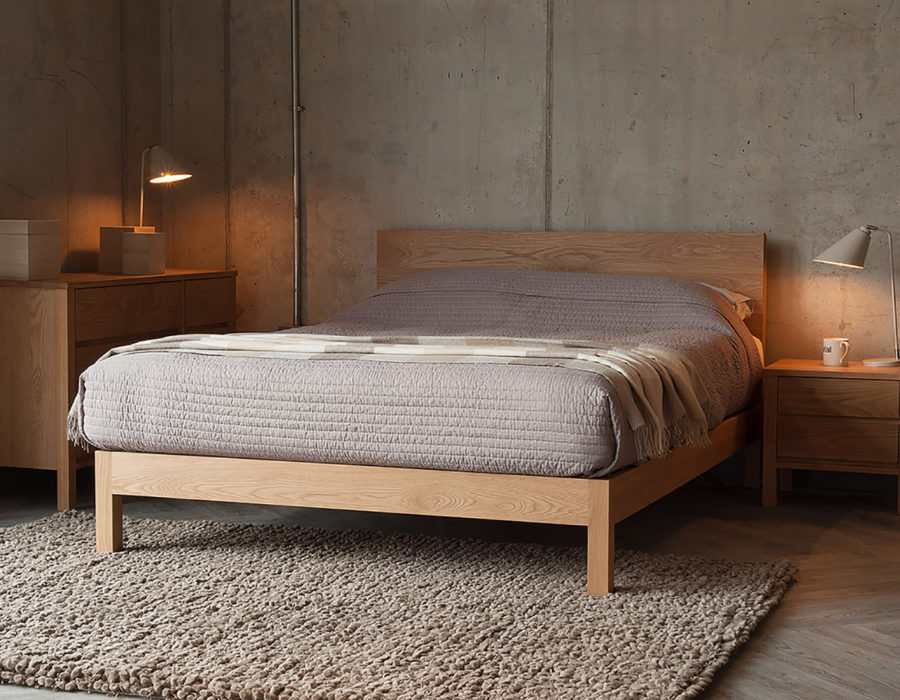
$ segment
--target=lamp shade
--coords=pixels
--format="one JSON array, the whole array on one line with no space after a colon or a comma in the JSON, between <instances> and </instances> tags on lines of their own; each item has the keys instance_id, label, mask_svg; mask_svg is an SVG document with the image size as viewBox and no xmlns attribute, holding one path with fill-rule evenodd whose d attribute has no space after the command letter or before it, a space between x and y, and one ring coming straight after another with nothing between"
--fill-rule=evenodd
<instances>
[{"instance_id":1,"label":"lamp shade","mask_svg":"<svg viewBox=\"0 0 900 700\"><path fill-rule=\"evenodd\" d=\"M155 184L172 183L192 177L192 175L181 168L168 151L158 145L152 145L141 152L140 205L139 226L143 227L144 194L144 185L146 181Z\"/></svg>"},{"instance_id":2,"label":"lamp shade","mask_svg":"<svg viewBox=\"0 0 900 700\"><path fill-rule=\"evenodd\" d=\"M813 259L817 262L847 267L856 268L863 268L865 262L870 241L870 233L871 227L863 226L856 228Z\"/></svg>"},{"instance_id":3,"label":"lamp shade","mask_svg":"<svg viewBox=\"0 0 900 700\"><path fill-rule=\"evenodd\" d=\"M170 153L160 146L155 145L150 147L147 156L147 167L144 175L152 184L171 183L189 178L193 176L180 166Z\"/></svg>"}]
</instances>

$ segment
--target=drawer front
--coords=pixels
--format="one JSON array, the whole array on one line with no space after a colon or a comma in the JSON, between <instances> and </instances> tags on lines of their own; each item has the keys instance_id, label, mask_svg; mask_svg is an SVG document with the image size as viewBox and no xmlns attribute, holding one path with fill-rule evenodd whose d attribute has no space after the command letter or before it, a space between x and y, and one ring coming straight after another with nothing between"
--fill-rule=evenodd
<instances>
[{"instance_id":1,"label":"drawer front","mask_svg":"<svg viewBox=\"0 0 900 700\"><path fill-rule=\"evenodd\" d=\"M900 439L900 424L886 420L873 420L817 416L795 416L779 415L777 426L776 451L778 459L794 459L802 461L819 460L826 462L865 462L897 464Z\"/></svg>"},{"instance_id":2,"label":"drawer front","mask_svg":"<svg viewBox=\"0 0 900 700\"><path fill-rule=\"evenodd\" d=\"M881 380L793 377L780 377L778 381L778 414L858 417L896 419L900 418L900 385L897 381Z\"/></svg>"},{"instance_id":3,"label":"drawer front","mask_svg":"<svg viewBox=\"0 0 900 700\"><path fill-rule=\"evenodd\" d=\"M233 322L235 311L235 277L194 280L187 280L185 288L185 308L186 329L224 325L230 326Z\"/></svg>"},{"instance_id":4,"label":"drawer front","mask_svg":"<svg viewBox=\"0 0 900 700\"><path fill-rule=\"evenodd\" d=\"M182 327L183 311L182 282L173 281L147 284L124 285L99 288L78 289L75 293L75 343L150 334L161 335L178 333Z\"/></svg>"},{"instance_id":5,"label":"drawer front","mask_svg":"<svg viewBox=\"0 0 900 700\"><path fill-rule=\"evenodd\" d=\"M131 337L96 343L89 343L77 346L75 349L75 369L74 380L77 380L81 373L91 365L109 350L114 347L126 345L159 336L152 334L145 334Z\"/></svg>"}]
</instances>

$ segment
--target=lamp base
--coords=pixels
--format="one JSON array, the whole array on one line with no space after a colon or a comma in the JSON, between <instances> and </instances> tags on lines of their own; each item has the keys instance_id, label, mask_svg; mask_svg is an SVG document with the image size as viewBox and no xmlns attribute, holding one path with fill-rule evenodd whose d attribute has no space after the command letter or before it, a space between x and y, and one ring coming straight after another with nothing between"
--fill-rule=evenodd
<instances>
[{"instance_id":1,"label":"lamp base","mask_svg":"<svg viewBox=\"0 0 900 700\"><path fill-rule=\"evenodd\" d=\"M162 274L165 270L165 233L156 231L152 226L139 227L131 226L100 226L100 237L99 270L103 274L126 275L147 275Z\"/></svg>"},{"instance_id":2,"label":"lamp base","mask_svg":"<svg viewBox=\"0 0 900 700\"><path fill-rule=\"evenodd\" d=\"M863 365L868 366L883 367L900 366L900 360L892 358L872 358L870 359L864 359L862 362Z\"/></svg>"}]
</instances>

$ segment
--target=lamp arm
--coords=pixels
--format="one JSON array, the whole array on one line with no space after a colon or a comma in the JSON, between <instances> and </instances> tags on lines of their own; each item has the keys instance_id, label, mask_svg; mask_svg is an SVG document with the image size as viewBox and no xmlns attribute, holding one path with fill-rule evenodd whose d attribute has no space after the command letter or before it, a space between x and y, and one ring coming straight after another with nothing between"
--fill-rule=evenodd
<instances>
[{"instance_id":1,"label":"lamp arm","mask_svg":"<svg viewBox=\"0 0 900 700\"><path fill-rule=\"evenodd\" d=\"M145 158L150 149L151 148L147 148L142 151L141 156L140 179L140 193L139 216L139 226L142 227L143 225L144 191L145 167Z\"/></svg>"},{"instance_id":2,"label":"lamp arm","mask_svg":"<svg viewBox=\"0 0 900 700\"><path fill-rule=\"evenodd\" d=\"M139 227L143 227L144 192L144 187L146 176L145 163L147 154L157 146L154 144L144 149L141 154L140 187L139 223Z\"/></svg>"},{"instance_id":3,"label":"lamp arm","mask_svg":"<svg viewBox=\"0 0 900 700\"><path fill-rule=\"evenodd\" d=\"M895 274L894 259L892 237L892 232L885 228L880 228L887 234L889 246L891 288L892 296L892 304L894 332L894 349L895 353L894 358L900 361L900 333L898 333L897 306L897 302L895 282Z\"/></svg>"},{"instance_id":4,"label":"lamp arm","mask_svg":"<svg viewBox=\"0 0 900 700\"><path fill-rule=\"evenodd\" d=\"M894 259L893 249L892 232L887 228L871 225L865 225L860 228L869 232L878 231L884 232L887 235L889 247L890 271L892 302L894 337L894 360L900 360L900 333L898 333L897 306Z\"/></svg>"}]
</instances>

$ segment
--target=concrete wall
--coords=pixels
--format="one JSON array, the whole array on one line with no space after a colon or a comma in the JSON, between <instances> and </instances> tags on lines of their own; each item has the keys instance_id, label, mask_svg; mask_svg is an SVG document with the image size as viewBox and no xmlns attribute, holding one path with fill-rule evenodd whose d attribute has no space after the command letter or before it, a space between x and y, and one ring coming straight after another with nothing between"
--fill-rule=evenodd
<instances>
[{"instance_id":1,"label":"concrete wall","mask_svg":"<svg viewBox=\"0 0 900 700\"><path fill-rule=\"evenodd\" d=\"M540 228L544 220L546 60L544 0L487 3L480 0L456 0L446 3L381 0L373 3L313 0L301 2L301 101L306 108L301 123L305 209L305 321L320 321L375 290L375 231L379 228L402 227L447 228Z\"/></svg>"},{"instance_id":2,"label":"concrete wall","mask_svg":"<svg viewBox=\"0 0 900 700\"><path fill-rule=\"evenodd\" d=\"M893 4L800 0L708 3L704 0L513 0L495 3L458 0L448 3L416 1L303 0L301 28L304 171L306 218L306 318L314 322L357 300L374 287L374 231L385 227L542 228L547 212L551 229L766 231L769 236L769 358L816 356L822 335L845 334L854 341L853 357L888 353L892 344L885 241L874 240L870 267L859 273L817 266L810 259L858 223L893 224L900 214L896 195L900 165L893 148L900 138L900 24ZM545 59L549 50L552 60L550 80ZM543 128L549 109L551 130Z\"/></svg>"},{"instance_id":3,"label":"concrete wall","mask_svg":"<svg viewBox=\"0 0 900 700\"><path fill-rule=\"evenodd\" d=\"M0 0L0 43L3 47L3 65L0 71L0 218L60 218L64 270L96 270L100 226L138 222L141 150L159 142L181 157L195 177L170 189L147 185L144 220L167 233L167 265L172 268L238 268L238 327L242 330L267 330L292 321L294 234L292 201L291 40L290 0L196 0L191 2L95 0L88 2Z\"/></svg>"},{"instance_id":4,"label":"concrete wall","mask_svg":"<svg viewBox=\"0 0 900 700\"><path fill-rule=\"evenodd\" d=\"M13 0L0 0L0 44L3 56L0 74L0 218L60 219L61 223L61 256L65 269L75 270L96 267L100 225L122 223L122 158L123 134L121 36L122 15L117 0L99 0L89 3L42 0L24 3Z\"/></svg>"},{"instance_id":5,"label":"concrete wall","mask_svg":"<svg viewBox=\"0 0 900 700\"><path fill-rule=\"evenodd\" d=\"M292 322L294 299L293 263L294 255L291 94L291 29L289 0L194 0L190 2L163 0L161 18L163 119L161 140L189 166L195 176L162 197L162 223L169 236L166 262L171 266L191 268L224 267L238 269L238 330L270 330Z\"/></svg>"}]
</instances>

